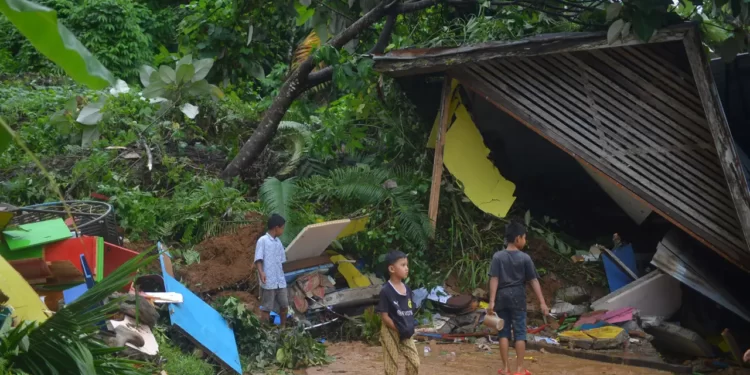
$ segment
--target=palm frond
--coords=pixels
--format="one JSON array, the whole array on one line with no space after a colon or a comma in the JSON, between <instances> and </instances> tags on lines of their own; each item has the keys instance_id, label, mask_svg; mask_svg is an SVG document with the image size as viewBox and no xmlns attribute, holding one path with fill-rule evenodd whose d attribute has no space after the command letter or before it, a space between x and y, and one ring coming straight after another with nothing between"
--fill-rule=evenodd
<instances>
[{"instance_id":1,"label":"palm frond","mask_svg":"<svg viewBox=\"0 0 750 375\"><path fill-rule=\"evenodd\" d=\"M290 72L296 68L310 57L315 50L321 46L321 40L315 31L313 29L301 43L295 48L293 59L292 59ZM330 82L315 87L310 91L316 92L327 86ZM325 64L321 62L317 67L313 69L313 73L321 69L325 68Z\"/></svg>"},{"instance_id":2,"label":"palm frond","mask_svg":"<svg viewBox=\"0 0 750 375\"><path fill-rule=\"evenodd\" d=\"M148 366L144 363L125 360L111 356L113 350L109 349L94 336L99 330L98 324L110 318L117 309L119 300L114 299L104 302L113 293L121 289L131 281L138 269L153 261L156 257L143 253L124 264L72 303L38 326L33 322L33 328L27 328L23 336L29 341L24 350L13 356L5 357L11 368L21 370L33 375L52 374L150 374ZM5 335L4 344L13 345L7 337L14 337L16 346L21 347L23 339L18 340L16 336ZM19 334L19 326L15 328L13 334Z\"/></svg>"},{"instance_id":3,"label":"palm frond","mask_svg":"<svg viewBox=\"0 0 750 375\"><path fill-rule=\"evenodd\" d=\"M314 30L312 30L307 36L297 47L294 52L294 56L292 62L292 68L295 69L306 60L310 57L314 50L320 47L321 43L320 39Z\"/></svg>"},{"instance_id":4,"label":"palm frond","mask_svg":"<svg viewBox=\"0 0 750 375\"><path fill-rule=\"evenodd\" d=\"M410 172L406 169L395 171L379 168L371 168L367 166L350 167L334 169L326 176L313 176L299 182L300 196L306 199L333 200L355 202L365 205L376 205L386 202L390 202L396 222L408 240L420 247L425 247L432 230L429 219L423 206L418 200L417 195L409 188L408 179L416 180L420 177L414 172ZM386 188L383 184L387 179L396 179L398 186L394 189Z\"/></svg>"},{"instance_id":5,"label":"palm frond","mask_svg":"<svg viewBox=\"0 0 750 375\"><path fill-rule=\"evenodd\" d=\"M280 176L285 176L294 171L299 164L302 158L307 152L312 142L312 135L307 125L301 123L290 121L280 121L279 128L281 134L288 142L292 150L290 158L279 173Z\"/></svg>"},{"instance_id":6,"label":"palm frond","mask_svg":"<svg viewBox=\"0 0 750 375\"><path fill-rule=\"evenodd\" d=\"M259 197L265 208L267 214L276 213L287 219L291 210L291 205L297 191L296 178L290 178L282 181L274 177L268 177L261 186L259 193Z\"/></svg>"}]
</instances>

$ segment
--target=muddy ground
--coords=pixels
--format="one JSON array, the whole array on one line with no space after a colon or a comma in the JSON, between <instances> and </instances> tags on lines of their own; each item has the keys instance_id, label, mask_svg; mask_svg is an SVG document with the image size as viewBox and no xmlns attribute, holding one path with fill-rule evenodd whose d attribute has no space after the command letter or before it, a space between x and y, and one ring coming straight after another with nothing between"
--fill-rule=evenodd
<instances>
[{"instance_id":1,"label":"muddy ground","mask_svg":"<svg viewBox=\"0 0 750 375\"><path fill-rule=\"evenodd\" d=\"M420 374L440 375L471 374L495 375L501 363L496 345L490 353L478 351L472 344L450 344L433 347L430 357L421 357ZM535 359L526 361L526 366L534 375L619 375L664 374L669 373L645 368L608 364L560 355L528 350L525 357L531 357ZM328 346L328 354L336 358L331 365L303 370L298 373L308 375L331 375L335 374L358 375L383 374L382 347L369 347L362 343L338 343ZM404 374L403 357L400 363L400 374ZM423 353L424 344L418 344L418 352ZM456 353L456 360L450 360L450 352ZM511 351L512 358L516 355Z\"/></svg>"}]
</instances>

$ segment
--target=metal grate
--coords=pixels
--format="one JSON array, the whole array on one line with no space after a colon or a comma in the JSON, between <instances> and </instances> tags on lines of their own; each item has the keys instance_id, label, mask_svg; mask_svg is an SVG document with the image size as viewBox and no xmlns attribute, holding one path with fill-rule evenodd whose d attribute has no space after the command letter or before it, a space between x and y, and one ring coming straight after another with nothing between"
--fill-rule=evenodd
<instances>
[{"instance_id":1,"label":"metal grate","mask_svg":"<svg viewBox=\"0 0 750 375\"><path fill-rule=\"evenodd\" d=\"M450 70L450 74L541 135L585 163L591 165L649 203L666 216L732 261L750 265L750 258L738 217L717 153L698 90L688 65L678 66L680 62L688 61L681 43L663 43L656 46L644 45L525 57L509 57L467 64Z\"/></svg>"},{"instance_id":2,"label":"metal grate","mask_svg":"<svg viewBox=\"0 0 750 375\"><path fill-rule=\"evenodd\" d=\"M114 244L121 246L122 242L118 233L114 210L111 205L103 202L89 201L66 201L64 202L53 202L40 204L19 208L11 222L16 225L25 224L58 218L66 219L69 215L65 209L65 204L69 207L78 229L82 235L103 237L105 241Z\"/></svg>"}]
</instances>

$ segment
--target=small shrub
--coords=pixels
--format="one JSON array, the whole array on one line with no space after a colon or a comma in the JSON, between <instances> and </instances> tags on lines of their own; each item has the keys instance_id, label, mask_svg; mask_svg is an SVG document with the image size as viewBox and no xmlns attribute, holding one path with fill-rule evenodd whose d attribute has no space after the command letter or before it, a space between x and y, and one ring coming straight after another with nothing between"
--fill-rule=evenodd
<instances>
[{"instance_id":1,"label":"small shrub","mask_svg":"<svg viewBox=\"0 0 750 375\"><path fill-rule=\"evenodd\" d=\"M252 363L245 363L247 370L260 369L275 365L281 368L293 369L304 367L315 366L328 363L330 359L326 355L325 346L319 343L305 331L297 328L282 328L278 330L264 326L252 312L246 309L245 305L234 297L219 299L215 304L218 311L227 319L234 330L240 354Z\"/></svg>"}]
</instances>

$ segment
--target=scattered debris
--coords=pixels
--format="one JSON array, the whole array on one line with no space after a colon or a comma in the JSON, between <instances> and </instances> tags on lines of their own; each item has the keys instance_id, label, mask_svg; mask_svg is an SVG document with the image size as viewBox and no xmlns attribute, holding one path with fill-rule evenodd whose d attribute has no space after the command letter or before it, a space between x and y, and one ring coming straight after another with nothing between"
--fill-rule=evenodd
<instances>
[{"instance_id":1,"label":"scattered debris","mask_svg":"<svg viewBox=\"0 0 750 375\"><path fill-rule=\"evenodd\" d=\"M710 344L696 333L673 323L663 322L661 324L645 329L649 334L653 336L653 345L663 350L671 353L699 357L712 357L714 354Z\"/></svg>"},{"instance_id":2,"label":"scattered debris","mask_svg":"<svg viewBox=\"0 0 750 375\"><path fill-rule=\"evenodd\" d=\"M592 303L591 307L595 310L613 310L628 307L633 307L640 311L642 315L670 317L678 310L682 303L682 294L679 281L670 276L665 274L659 270L655 270L610 294Z\"/></svg>"}]
</instances>

